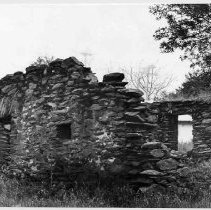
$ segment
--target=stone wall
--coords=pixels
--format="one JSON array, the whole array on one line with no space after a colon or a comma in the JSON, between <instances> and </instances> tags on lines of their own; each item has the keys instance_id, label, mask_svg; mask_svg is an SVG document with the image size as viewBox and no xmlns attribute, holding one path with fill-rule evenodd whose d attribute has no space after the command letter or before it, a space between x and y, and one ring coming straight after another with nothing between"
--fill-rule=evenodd
<instances>
[{"instance_id":1,"label":"stone wall","mask_svg":"<svg viewBox=\"0 0 211 210\"><path fill-rule=\"evenodd\" d=\"M211 139L210 127L211 123L210 119L211 115L210 116L211 103L203 101L194 101L188 100L190 101L174 101L170 102L170 101L158 103L151 104L151 109L159 110L158 113L158 122L159 128L156 132L158 133L159 139L161 141L171 148L177 151L178 141L178 115L188 114L192 116L193 122L192 120L193 130L193 142L194 146L193 151L198 156L210 156L211 152L211 143L210 139Z\"/></svg>"},{"instance_id":2,"label":"stone wall","mask_svg":"<svg viewBox=\"0 0 211 210\"><path fill-rule=\"evenodd\" d=\"M170 150L177 148L177 114L192 114L194 122L194 148L201 154L209 153L211 116L209 112L210 108L209 103L201 102L182 102L144 103L143 95L141 91L125 88L127 82L123 81L124 75L120 73L114 73L105 75L102 82L98 81L91 69L86 67L73 57L63 60L59 58L48 65L26 67L26 73L18 72L13 75L8 75L0 81L0 157L2 164L7 165L7 170L15 175L28 175L42 179L47 178L51 175L58 177L77 177L84 174L85 169L123 175L129 182L147 185L154 183L161 183L170 182L169 173L183 167L178 159L180 155Z\"/></svg>"},{"instance_id":3,"label":"stone wall","mask_svg":"<svg viewBox=\"0 0 211 210\"><path fill-rule=\"evenodd\" d=\"M58 59L54 61L48 66L43 65L39 66L31 66L27 68L25 74L18 72L13 75L7 76L1 80L1 102L0 106L1 114L0 118L3 121L9 117L11 128L9 142L10 152L6 154L10 160L9 164L10 170L16 173L25 173L35 176L48 173L52 168L56 168L56 173L67 173L72 170L68 165L78 167L84 162L99 166L102 170L116 159L120 160L124 157L124 153L126 142L126 123L124 115L126 108L126 101L133 103L130 99L143 100L141 97L142 93L135 92L131 92L125 88L126 82L122 82L124 75L118 73L105 76L103 82L99 82L90 69L83 66L84 65L72 57L64 60ZM131 94L136 95L131 98Z\"/></svg>"}]
</instances>

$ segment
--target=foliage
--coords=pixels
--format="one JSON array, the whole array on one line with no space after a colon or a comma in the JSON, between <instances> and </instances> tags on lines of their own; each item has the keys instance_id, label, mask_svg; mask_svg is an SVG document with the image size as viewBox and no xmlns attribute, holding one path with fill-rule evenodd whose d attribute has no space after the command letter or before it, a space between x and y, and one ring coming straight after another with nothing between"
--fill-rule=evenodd
<instances>
[{"instance_id":1,"label":"foliage","mask_svg":"<svg viewBox=\"0 0 211 210\"><path fill-rule=\"evenodd\" d=\"M182 83L182 85L174 92L169 93L165 92L162 92L159 97L156 98L157 101L169 100L182 99L206 99L208 96L210 99L210 95L209 93L211 90L211 82L210 84L211 78L211 70L209 69L204 69L200 70L197 70L191 73L188 73L186 76L186 81Z\"/></svg>"},{"instance_id":2,"label":"foliage","mask_svg":"<svg viewBox=\"0 0 211 210\"><path fill-rule=\"evenodd\" d=\"M159 94L161 95L156 96L154 99L154 101L164 101L175 100L173 99L178 98L178 95L176 93L172 92L163 91Z\"/></svg>"},{"instance_id":3,"label":"foliage","mask_svg":"<svg viewBox=\"0 0 211 210\"><path fill-rule=\"evenodd\" d=\"M196 71L186 74L186 80L178 90L177 89L176 95L179 96L183 95L184 97L189 98L187 97L197 96L203 92L209 92L211 89L210 85L211 73L210 69L211 65L210 43L211 37L211 24L210 26L211 18L211 4L171 4L165 5L161 4L150 7L150 12L155 15L157 20L161 20L162 19L166 20L167 25L156 30L154 35L155 39L161 41L160 47L163 52L167 53L175 51L177 48L183 51L181 58L182 60L187 59L191 61L191 67L198 67Z\"/></svg>"},{"instance_id":4,"label":"foliage","mask_svg":"<svg viewBox=\"0 0 211 210\"><path fill-rule=\"evenodd\" d=\"M36 61L31 64L34 66L48 65L47 66L54 60L54 57L53 56L49 57L45 56L41 57L43 56L39 56Z\"/></svg>"},{"instance_id":5,"label":"foliage","mask_svg":"<svg viewBox=\"0 0 211 210\"><path fill-rule=\"evenodd\" d=\"M211 66L210 42L211 34L211 9L211 4L162 4L150 7L150 12L155 15L157 20L165 19L167 23L167 26L159 28L155 33L154 36L156 40L161 40L160 49L161 47L162 52L168 53L179 49L183 51L183 56L182 54L181 59L187 59L191 61L191 67L198 66L204 68Z\"/></svg>"},{"instance_id":6,"label":"foliage","mask_svg":"<svg viewBox=\"0 0 211 210\"><path fill-rule=\"evenodd\" d=\"M91 187L86 184L79 184L75 183L75 185L71 187L67 187L64 183L60 182L55 185L49 185L42 182L34 182L24 179L25 180L9 179L4 176L0 176L0 206L27 207L134 207L145 208L149 207L154 208L199 208L211 208L211 193L209 188L211 181L211 160L203 162L197 166L193 165L190 168L188 176L188 180L190 180L189 189L184 187L170 188L165 188L161 187L156 189L153 188L145 192L135 190L128 185L121 183L116 180L106 180L100 184L96 184Z\"/></svg>"},{"instance_id":7,"label":"foliage","mask_svg":"<svg viewBox=\"0 0 211 210\"><path fill-rule=\"evenodd\" d=\"M202 92L208 92L211 90L211 86L210 82L211 78L211 70L209 69L204 69L196 71L195 71L192 73L188 73L188 75L186 75L186 80L182 85L177 91L178 94L182 94L188 96L186 97L192 96L196 96L200 94Z\"/></svg>"},{"instance_id":8,"label":"foliage","mask_svg":"<svg viewBox=\"0 0 211 210\"><path fill-rule=\"evenodd\" d=\"M200 91L198 95L192 96L194 95L189 95L189 96L179 93L180 92L174 93L167 93L161 98L157 98L156 101L182 101L180 102L185 101L203 101L209 103L211 102L211 93L207 91Z\"/></svg>"}]
</instances>

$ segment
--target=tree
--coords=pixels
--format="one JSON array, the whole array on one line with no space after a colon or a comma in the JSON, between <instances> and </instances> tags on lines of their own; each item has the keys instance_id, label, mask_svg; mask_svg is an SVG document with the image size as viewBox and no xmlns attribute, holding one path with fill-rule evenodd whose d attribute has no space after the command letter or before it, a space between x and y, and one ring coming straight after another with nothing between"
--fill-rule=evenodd
<instances>
[{"instance_id":1,"label":"tree","mask_svg":"<svg viewBox=\"0 0 211 210\"><path fill-rule=\"evenodd\" d=\"M125 68L121 70L125 73L126 80L129 82L129 86L140 90L144 92L144 97L146 101L152 101L162 93L166 88L170 86L173 80L172 76L161 77L159 70L155 65L149 65L144 67L140 67L135 71L133 67L128 68L130 69Z\"/></svg>"},{"instance_id":2,"label":"tree","mask_svg":"<svg viewBox=\"0 0 211 210\"><path fill-rule=\"evenodd\" d=\"M157 20L163 19L167 21L167 26L159 28L154 34L154 38L161 41L160 47L163 52L167 53L175 51L177 49L184 51L180 58L182 59L187 59L191 61L191 67L200 67L204 68L211 67L211 4L170 4L166 5L162 4L150 7L150 12L155 15Z\"/></svg>"},{"instance_id":3,"label":"tree","mask_svg":"<svg viewBox=\"0 0 211 210\"><path fill-rule=\"evenodd\" d=\"M43 57L39 56L35 62L31 64L35 66L48 65L54 60L54 57L53 56L49 57L45 56Z\"/></svg>"},{"instance_id":4,"label":"tree","mask_svg":"<svg viewBox=\"0 0 211 210\"><path fill-rule=\"evenodd\" d=\"M171 101L179 98L178 97L179 95L175 92L168 92L165 90L163 91L159 94L159 95L155 97L155 101Z\"/></svg>"},{"instance_id":5,"label":"tree","mask_svg":"<svg viewBox=\"0 0 211 210\"><path fill-rule=\"evenodd\" d=\"M188 73L186 76L186 80L182 85L177 91L177 94L185 96L185 97L196 96L200 95L200 93L206 92L210 92L211 88L211 73L210 69L202 69L204 70L199 70L195 71L192 73Z\"/></svg>"}]
</instances>

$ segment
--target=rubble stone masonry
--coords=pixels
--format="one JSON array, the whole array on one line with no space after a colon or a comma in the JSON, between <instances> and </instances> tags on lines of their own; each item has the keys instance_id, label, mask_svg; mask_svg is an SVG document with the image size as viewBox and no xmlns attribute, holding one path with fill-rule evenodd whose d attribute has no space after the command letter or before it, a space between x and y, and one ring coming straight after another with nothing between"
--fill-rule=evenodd
<instances>
[{"instance_id":1,"label":"rubble stone masonry","mask_svg":"<svg viewBox=\"0 0 211 210\"><path fill-rule=\"evenodd\" d=\"M99 82L94 73L75 58L71 57L66 59L57 59L48 65L32 66L26 68L26 73L18 72L12 75L8 75L0 80L0 159L2 166L6 165L13 174L24 173L33 176L40 176L41 178L53 170L56 175L61 177L65 174L73 173L77 175L81 173L81 167L95 166L101 171L109 171L114 174L122 174L131 182L137 182L147 185L162 182L168 178L167 172L183 167L178 160L178 154L170 149L177 150L177 115L182 114L191 114L193 118L194 151L201 155L210 154L211 122L211 104L200 101L144 103L143 94L140 90L129 89L125 88L124 73L112 73L104 76L103 81Z\"/></svg>"}]
</instances>

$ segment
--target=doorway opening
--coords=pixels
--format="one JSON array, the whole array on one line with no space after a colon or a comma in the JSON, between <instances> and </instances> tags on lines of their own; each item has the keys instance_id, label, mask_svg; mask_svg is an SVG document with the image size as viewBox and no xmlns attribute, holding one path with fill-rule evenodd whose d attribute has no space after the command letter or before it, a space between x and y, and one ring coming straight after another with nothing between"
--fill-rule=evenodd
<instances>
[{"instance_id":1,"label":"doorway opening","mask_svg":"<svg viewBox=\"0 0 211 210\"><path fill-rule=\"evenodd\" d=\"M0 118L0 164L5 164L9 161L10 157L10 151L11 147L10 143L11 126L11 118L9 115L8 117Z\"/></svg>"},{"instance_id":2,"label":"doorway opening","mask_svg":"<svg viewBox=\"0 0 211 210\"><path fill-rule=\"evenodd\" d=\"M193 132L192 134L193 129L192 116L190 115L178 115L178 151L186 153L187 152L192 150L193 148Z\"/></svg>"}]
</instances>

